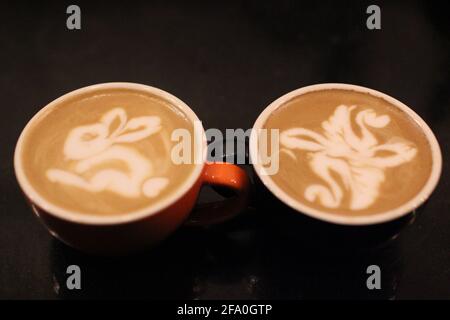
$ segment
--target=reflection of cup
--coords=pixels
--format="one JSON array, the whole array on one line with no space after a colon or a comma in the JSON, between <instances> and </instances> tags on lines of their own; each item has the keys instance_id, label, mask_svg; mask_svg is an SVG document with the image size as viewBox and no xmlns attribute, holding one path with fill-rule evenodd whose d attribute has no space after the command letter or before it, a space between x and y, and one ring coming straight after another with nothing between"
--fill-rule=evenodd
<instances>
[{"instance_id":1,"label":"reflection of cup","mask_svg":"<svg viewBox=\"0 0 450 320\"><path fill-rule=\"evenodd\" d=\"M200 225L217 223L236 215L246 204L248 180L244 171L235 165L224 163L207 163L206 158L207 150L204 130L194 130L194 156L196 161L190 164L189 174L173 181L173 192L156 201L134 210L105 214L82 209L76 210L73 206L85 208L83 201L88 205L95 203L97 197L105 195L111 202L102 202L114 208L123 200L132 205L140 194L141 184L146 201L155 196L154 186L161 187L162 178L148 179L151 183L144 184L144 179L138 179L141 172L157 172L158 164L148 162L142 154L149 145L134 146L134 142L152 138L157 140L163 133L155 136L154 131L166 132L164 119L177 117L181 113L191 127L199 126L200 121L191 109L179 99L164 91L140 84L126 83L107 83L87 87L71 92L55 100L39 111L30 121L22 132L16 147L14 163L18 182L34 212L53 235L68 244L83 251L98 254L123 254L150 246L164 239L186 220L189 224ZM31 165L34 154L30 150L39 150L40 146L29 146L32 138L38 136L43 145L50 139L42 133L50 127L59 125L62 131L51 133L57 148L59 136L63 136L64 151L68 151L62 161L75 164L72 171L56 169L47 170L48 182L44 174ZM213 203L195 208L192 214L200 189L205 183L232 189L236 195L219 203ZM120 163L119 170L128 165L132 183L138 183L139 188L129 190L135 185L123 186L129 182L118 170L102 167L100 174L91 174L99 166L114 165L120 160L126 164ZM84 117L84 122L67 134L63 134L64 127L59 124L61 113L64 117L70 115L73 123ZM138 100L148 96L152 108L160 107L161 117L137 114L133 119L130 114L146 110L147 100ZM108 100L100 100L99 105L91 105L86 109L80 109L86 101L92 101L96 97L111 97L120 102L119 108ZM86 125L86 117L97 106L103 115L98 121L98 111L93 125L90 118ZM50 143L49 149L38 155L44 164L51 159L53 150ZM88 139L81 156L76 155L80 139ZM44 193L51 187L54 192L65 191L53 201L48 199L53 195ZM42 178L49 187L43 188L31 179L32 175ZM66 197L73 199L72 207L65 207L59 203ZM165 137L162 146L167 146L169 138ZM150 145L153 151L158 155L159 149ZM130 155L134 157L131 162L124 159ZM103 183L102 177L110 179ZM77 138L71 140L65 136ZM73 126L69 121L66 126ZM102 137L108 135L108 140Z\"/></svg>"},{"instance_id":2,"label":"reflection of cup","mask_svg":"<svg viewBox=\"0 0 450 320\"><path fill-rule=\"evenodd\" d=\"M253 133L278 129L280 138L279 169L275 174L268 174L260 150L261 139L255 133L250 140L250 155L255 171L263 186L285 204L296 211L320 220L346 225L367 225L391 221L412 212L428 198L439 180L442 164L441 152L436 138L425 122L411 109L396 99L374 90L358 86L345 84L319 84L292 91L273 102L260 114L253 127Z\"/></svg>"}]
</instances>

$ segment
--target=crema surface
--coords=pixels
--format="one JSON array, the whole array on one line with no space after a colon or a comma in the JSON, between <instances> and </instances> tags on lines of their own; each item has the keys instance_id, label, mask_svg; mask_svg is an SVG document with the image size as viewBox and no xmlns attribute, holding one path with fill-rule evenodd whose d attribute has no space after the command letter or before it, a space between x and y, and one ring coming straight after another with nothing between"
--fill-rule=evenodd
<instances>
[{"instance_id":1,"label":"crema surface","mask_svg":"<svg viewBox=\"0 0 450 320\"><path fill-rule=\"evenodd\" d=\"M423 131L407 114L384 99L365 93L339 89L330 89L311 92L296 97L279 107L267 120L263 127L267 129L280 129L279 171L270 177L274 183L290 196L308 207L331 213L350 215L370 215L396 208L410 200L423 188L431 173L432 159L430 146Z\"/></svg>"},{"instance_id":2,"label":"crema surface","mask_svg":"<svg viewBox=\"0 0 450 320\"><path fill-rule=\"evenodd\" d=\"M42 197L53 204L65 209L93 215L116 215L129 213L156 204L174 193L193 171L195 164L175 164L171 158L171 151L176 142L171 141L171 133L177 129L189 130L193 138L193 125L182 111L163 98L141 91L129 89L104 89L74 97L59 104L39 116L25 136L22 155L24 172L31 184Z\"/></svg>"}]
</instances>

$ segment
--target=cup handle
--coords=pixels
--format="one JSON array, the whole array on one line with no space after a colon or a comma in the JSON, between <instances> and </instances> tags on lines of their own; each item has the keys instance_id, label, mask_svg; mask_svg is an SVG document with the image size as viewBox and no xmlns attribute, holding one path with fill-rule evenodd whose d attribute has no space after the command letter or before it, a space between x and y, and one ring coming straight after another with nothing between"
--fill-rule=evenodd
<instances>
[{"instance_id":1,"label":"cup handle","mask_svg":"<svg viewBox=\"0 0 450 320\"><path fill-rule=\"evenodd\" d=\"M243 169L234 164L223 162L206 162L201 177L203 184L219 187L223 187L232 191L235 195L224 200L198 205L194 208L186 224L189 226L208 226L223 222L232 218L246 208L248 202L249 188L250 183L246 173Z\"/></svg>"}]
</instances>

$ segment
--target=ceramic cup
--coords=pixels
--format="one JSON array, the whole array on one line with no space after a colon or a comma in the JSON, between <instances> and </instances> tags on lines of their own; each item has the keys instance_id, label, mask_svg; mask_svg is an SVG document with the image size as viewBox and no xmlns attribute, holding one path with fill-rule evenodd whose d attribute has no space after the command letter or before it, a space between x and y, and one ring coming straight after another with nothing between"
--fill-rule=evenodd
<instances>
[{"instance_id":1,"label":"ceramic cup","mask_svg":"<svg viewBox=\"0 0 450 320\"><path fill-rule=\"evenodd\" d=\"M404 216L413 211L424 203L428 198L437 185L441 173L442 163L442 158L440 148L436 138L429 127L420 116L407 106L401 102L385 94L375 90L350 84L330 83L308 86L295 90L284 95L273 102L263 110L253 125L249 148L251 161L258 180L262 186L263 190L257 186L256 198L256 202L263 202L269 197L258 197L267 190L277 199L295 212L300 213L319 220L341 225L369 225L378 224L394 220ZM298 96L314 91L327 89L340 89L356 91L382 98L406 113L417 125L426 137L430 146L432 162L431 174L422 189L413 198L402 205L391 210L369 215L354 215L350 216L341 214L329 213L317 209L300 202L285 192L277 185L273 181L265 171L264 167L258 159L258 132L262 129L265 123L272 113L287 102Z\"/></svg>"},{"instance_id":2,"label":"ceramic cup","mask_svg":"<svg viewBox=\"0 0 450 320\"><path fill-rule=\"evenodd\" d=\"M206 225L218 223L233 217L246 206L249 182L245 171L235 165L226 163L207 163L207 144L204 130L198 117L186 104L176 97L162 90L141 84L129 83L105 83L90 86L73 91L53 101L43 108L31 119L23 130L17 142L14 158L14 166L17 179L20 186L34 213L46 227L52 235L69 245L87 253L106 255L120 255L144 249L153 246L168 236L184 223L192 225ZM159 96L168 101L181 110L193 123L197 123L197 129L194 134L201 145L195 148L197 159L202 159L196 162L193 171L172 195L157 204L138 211L117 215L105 216L82 214L59 207L43 198L30 182L23 169L23 146L27 131L42 115L50 113L57 105L66 100L101 89L114 89L117 88L133 89ZM222 201L195 207L201 187L206 184L228 188L236 195Z\"/></svg>"}]
</instances>

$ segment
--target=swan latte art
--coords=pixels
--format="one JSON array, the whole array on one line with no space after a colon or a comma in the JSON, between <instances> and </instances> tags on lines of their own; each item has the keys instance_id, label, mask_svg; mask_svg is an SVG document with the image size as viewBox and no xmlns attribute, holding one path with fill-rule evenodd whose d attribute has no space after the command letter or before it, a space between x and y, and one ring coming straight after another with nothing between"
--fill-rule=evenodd
<instances>
[{"instance_id":1,"label":"swan latte art","mask_svg":"<svg viewBox=\"0 0 450 320\"><path fill-rule=\"evenodd\" d=\"M170 102L161 97L139 90L116 88L118 89L103 89L78 95L62 101L39 117L28 131L23 143L23 169L31 184L41 196L51 203L65 209L93 215L119 215L148 207L161 201L174 193L193 171L194 164L174 164L171 160L171 151L174 144L171 140L171 131L181 128L193 131L193 124L182 111Z\"/></svg>"},{"instance_id":2,"label":"swan latte art","mask_svg":"<svg viewBox=\"0 0 450 320\"><path fill-rule=\"evenodd\" d=\"M304 205L324 212L349 215L369 215L387 211L398 207L415 197L423 188L431 174L432 164L431 148L425 134L412 118L394 105L380 97L366 93L343 89L322 89L297 96L283 104L273 111L263 126L266 129L279 129L279 171L269 178L287 194Z\"/></svg>"}]
</instances>

